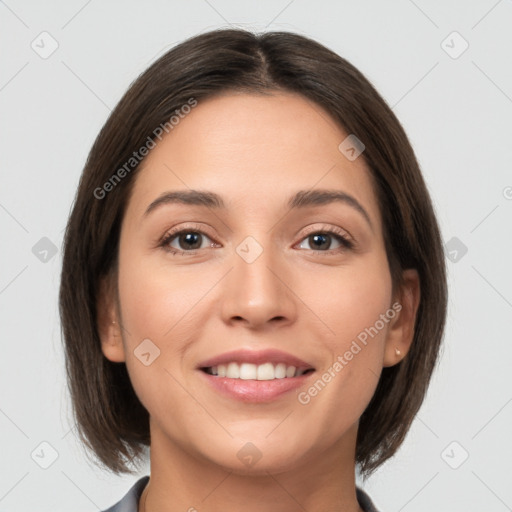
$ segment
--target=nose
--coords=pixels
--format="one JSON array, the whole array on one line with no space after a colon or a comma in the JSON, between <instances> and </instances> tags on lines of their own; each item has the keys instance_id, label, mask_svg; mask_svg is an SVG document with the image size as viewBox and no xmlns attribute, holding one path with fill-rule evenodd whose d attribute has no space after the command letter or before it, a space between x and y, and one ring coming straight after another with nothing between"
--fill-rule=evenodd
<instances>
[{"instance_id":1,"label":"nose","mask_svg":"<svg viewBox=\"0 0 512 512\"><path fill-rule=\"evenodd\" d=\"M297 313L297 298L293 292L293 277L284 261L273 255L271 250L264 247L262 253L253 261L246 258L242 252L233 254L233 267L226 277L221 309L224 321L229 324L240 323L251 329L272 329L278 326L289 325L295 321Z\"/></svg>"}]
</instances>

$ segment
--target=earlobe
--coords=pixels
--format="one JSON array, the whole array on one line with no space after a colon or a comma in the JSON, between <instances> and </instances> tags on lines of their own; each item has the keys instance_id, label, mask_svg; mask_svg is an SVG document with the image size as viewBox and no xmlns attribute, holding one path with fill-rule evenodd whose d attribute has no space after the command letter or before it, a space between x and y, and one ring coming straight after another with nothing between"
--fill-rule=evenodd
<instances>
[{"instance_id":1,"label":"earlobe","mask_svg":"<svg viewBox=\"0 0 512 512\"><path fill-rule=\"evenodd\" d=\"M113 362L125 362L125 357L124 348L121 335L121 329L118 322L113 291L109 278L106 278L101 282L99 296L97 302L97 324L101 345L102 351L106 358Z\"/></svg>"},{"instance_id":2,"label":"earlobe","mask_svg":"<svg viewBox=\"0 0 512 512\"><path fill-rule=\"evenodd\" d=\"M101 339L102 349L103 353L107 359L113 362L125 362L125 357L124 348L121 336L120 327L116 321L112 321L112 324L109 330L110 331L105 338L106 339Z\"/></svg>"},{"instance_id":3,"label":"earlobe","mask_svg":"<svg viewBox=\"0 0 512 512\"><path fill-rule=\"evenodd\" d=\"M400 290L398 301L400 305L397 315L392 321L387 334L383 364L384 367L393 366L401 361L407 354L410 348L414 338L416 316L420 301L420 282L418 273L416 269L408 269L403 272L403 284Z\"/></svg>"}]
</instances>

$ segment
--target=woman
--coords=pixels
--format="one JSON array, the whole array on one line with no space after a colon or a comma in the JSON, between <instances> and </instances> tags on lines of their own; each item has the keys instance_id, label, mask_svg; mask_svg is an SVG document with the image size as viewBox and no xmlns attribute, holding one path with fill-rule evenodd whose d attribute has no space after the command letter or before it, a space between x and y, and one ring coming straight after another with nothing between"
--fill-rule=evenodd
<instances>
[{"instance_id":1,"label":"woman","mask_svg":"<svg viewBox=\"0 0 512 512\"><path fill-rule=\"evenodd\" d=\"M397 118L365 77L347 61L313 40L291 33L254 34L241 30L217 30L189 39L162 56L132 84L100 132L87 161L66 231L60 302L69 385L80 437L104 467L120 475L143 461L148 446L151 474L138 480L125 497L108 511L156 512L166 510L377 511L369 496L355 485L355 469L367 476L397 452L421 404L438 357L445 324L447 293L443 249L435 213L412 148Z\"/></svg>"}]
</instances>

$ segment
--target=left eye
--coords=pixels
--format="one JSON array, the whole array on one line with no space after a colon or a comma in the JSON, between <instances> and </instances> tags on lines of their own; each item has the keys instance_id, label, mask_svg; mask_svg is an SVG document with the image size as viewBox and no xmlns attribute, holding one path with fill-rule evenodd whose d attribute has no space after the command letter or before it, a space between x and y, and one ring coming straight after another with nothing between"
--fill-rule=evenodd
<instances>
[{"instance_id":1,"label":"left eye","mask_svg":"<svg viewBox=\"0 0 512 512\"><path fill-rule=\"evenodd\" d=\"M339 249L341 247L351 248L351 244L346 238L341 235L330 232L317 232L309 235L303 240L308 242L313 245L312 250L322 251ZM331 243L333 240L340 245L337 247L332 248ZM301 245L306 242L302 242L299 248L305 248Z\"/></svg>"}]
</instances>

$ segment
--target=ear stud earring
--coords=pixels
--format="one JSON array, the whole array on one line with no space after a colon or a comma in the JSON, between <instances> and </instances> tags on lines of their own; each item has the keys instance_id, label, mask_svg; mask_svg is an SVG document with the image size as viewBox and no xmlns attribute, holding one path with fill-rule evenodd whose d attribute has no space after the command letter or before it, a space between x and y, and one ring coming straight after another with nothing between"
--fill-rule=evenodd
<instances>
[{"instance_id":1,"label":"ear stud earring","mask_svg":"<svg viewBox=\"0 0 512 512\"><path fill-rule=\"evenodd\" d=\"M401 351L397 348L395 348L395 352L396 356L400 356L401 355Z\"/></svg>"}]
</instances>

